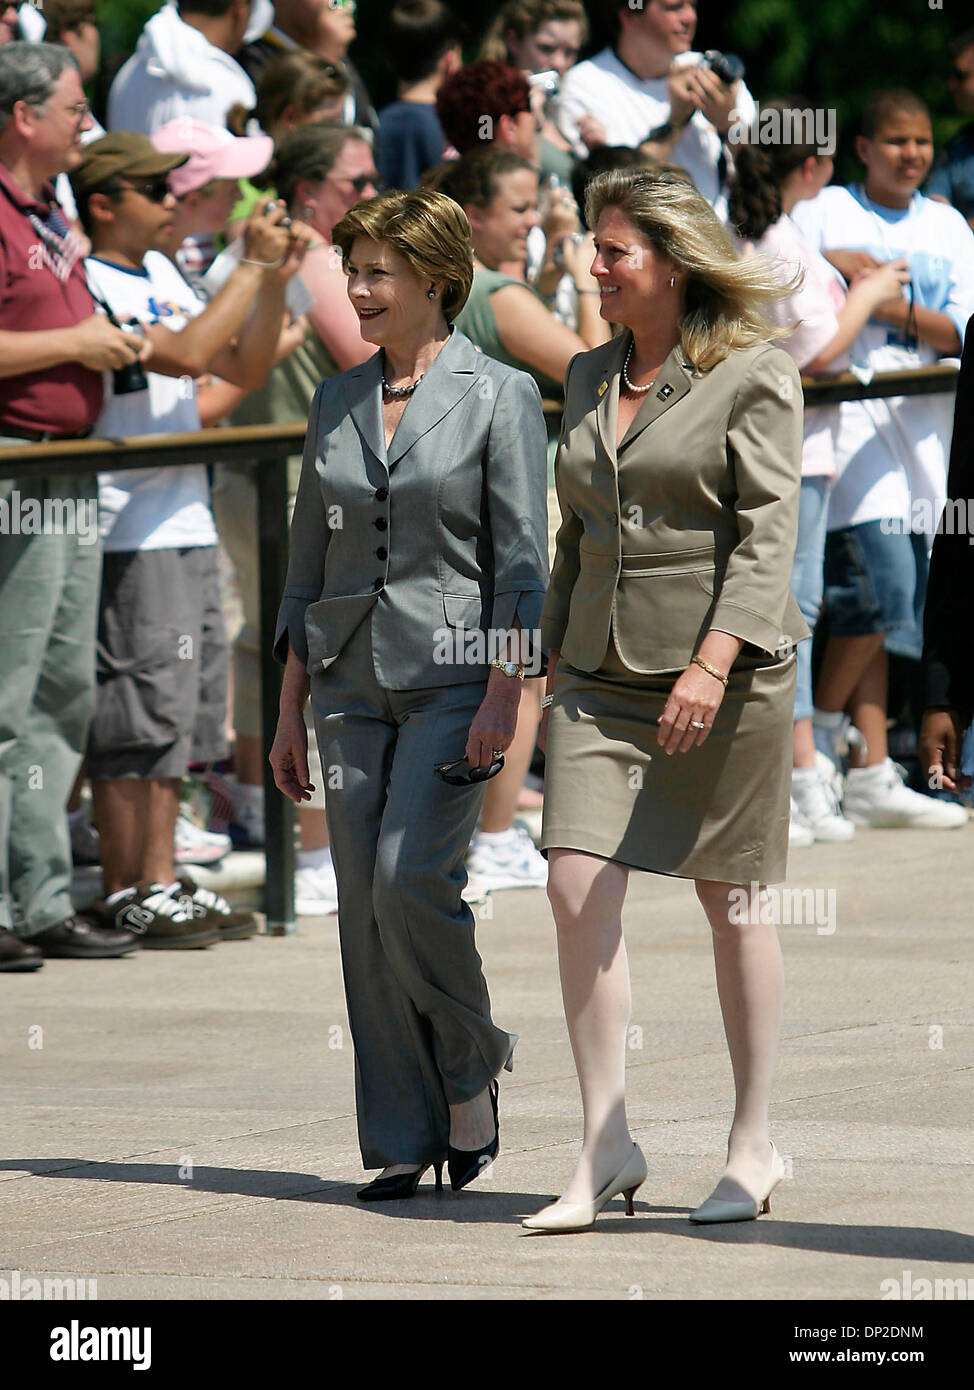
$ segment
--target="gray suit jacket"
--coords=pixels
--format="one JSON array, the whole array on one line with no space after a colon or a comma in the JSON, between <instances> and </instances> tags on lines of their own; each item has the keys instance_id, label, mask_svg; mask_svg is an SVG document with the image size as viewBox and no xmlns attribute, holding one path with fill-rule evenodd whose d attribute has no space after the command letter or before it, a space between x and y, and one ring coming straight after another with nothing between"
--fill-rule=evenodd
<instances>
[{"instance_id":1,"label":"gray suit jacket","mask_svg":"<svg viewBox=\"0 0 974 1390\"><path fill-rule=\"evenodd\" d=\"M678 345L666 359L617 453L616 436L620 373L631 338L629 332L571 360L566 380L566 402L555 472L562 519L542 622L542 640L577 668L590 671L601 666L611 633L624 664L636 673L683 670L712 626L769 652L784 655L809 633L789 587L796 543L802 443L802 392L796 368L785 351L765 345L734 351L709 372L695 376Z\"/></svg>"},{"instance_id":2,"label":"gray suit jacket","mask_svg":"<svg viewBox=\"0 0 974 1390\"><path fill-rule=\"evenodd\" d=\"M539 391L531 377L480 353L456 327L407 405L387 454L381 414L381 353L319 386L312 405L291 529L289 568L275 639L275 654L286 661L288 641L312 674L327 669L371 610L374 666L379 683L389 689L416 689L485 679L491 634L511 627L516 614L524 630L537 630L547 578L546 435ZM486 634L478 645L470 629Z\"/></svg>"}]
</instances>

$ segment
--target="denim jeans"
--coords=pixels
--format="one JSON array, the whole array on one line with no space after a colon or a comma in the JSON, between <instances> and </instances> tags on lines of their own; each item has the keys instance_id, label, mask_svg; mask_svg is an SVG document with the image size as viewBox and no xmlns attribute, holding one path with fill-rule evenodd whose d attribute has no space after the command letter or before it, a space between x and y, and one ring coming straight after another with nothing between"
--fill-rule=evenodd
<instances>
[{"instance_id":1,"label":"denim jeans","mask_svg":"<svg viewBox=\"0 0 974 1390\"><path fill-rule=\"evenodd\" d=\"M27 937L59 922L73 912L70 895L71 855L65 807L79 767L93 704L95 677L95 634L101 571L101 546L95 529L79 526L79 517L91 521L98 483L93 473L29 479L0 479L0 498L16 523L8 523L0 540L0 921ZM26 518L32 509L45 520L36 534ZM0 446L23 441L0 438Z\"/></svg>"},{"instance_id":2,"label":"denim jeans","mask_svg":"<svg viewBox=\"0 0 974 1390\"><path fill-rule=\"evenodd\" d=\"M798 536L791 580L792 591L809 628L813 631L821 609L824 589L824 562L829 494L831 479L824 475L802 477L799 506ZM812 641L798 643L797 658L797 683L794 716L795 720L812 718L813 709L811 668Z\"/></svg>"}]
</instances>

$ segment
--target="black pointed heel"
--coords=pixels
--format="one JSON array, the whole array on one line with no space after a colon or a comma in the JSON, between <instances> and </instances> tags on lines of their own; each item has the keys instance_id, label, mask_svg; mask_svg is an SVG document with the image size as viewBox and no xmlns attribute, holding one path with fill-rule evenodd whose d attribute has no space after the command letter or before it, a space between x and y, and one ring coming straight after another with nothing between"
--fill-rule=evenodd
<instances>
[{"instance_id":1,"label":"black pointed heel","mask_svg":"<svg viewBox=\"0 0 974 1390\"><path fill-rule=\"evenodd\" d=\"M488 1088L491 1100L495 1125L495 1135L490 1143L477 1151L465 1151L448 1146L448 1170L452 1189L457 1192L477 1178L496 1157L499 1151L498 1092L498 1084L494 1079Z\"/></svg>"},{"instance_id":2,"label":"black pointed heel","mask_svg":"<svg viewBox=\"0 0 974 1390\"><path fill-rule=\"evenodd\" d=\"M375 1180L366 1187L357 1191L357 1199L366 1202L406 1199L415 1195L421 1179L429 1167L433 1166L435 1177L435 1191L442 1191L442 1178L443 1160L437 1160L432 1165L427 1164L412 1172Z\"/></svg>"}]
</instances>

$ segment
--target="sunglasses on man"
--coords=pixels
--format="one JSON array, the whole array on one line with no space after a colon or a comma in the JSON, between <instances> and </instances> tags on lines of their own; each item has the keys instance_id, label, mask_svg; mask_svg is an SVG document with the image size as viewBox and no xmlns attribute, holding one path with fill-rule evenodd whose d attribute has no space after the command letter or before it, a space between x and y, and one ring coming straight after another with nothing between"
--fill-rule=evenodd
<instances>
[{"instance_id":1,"label":"sunglasses on man","mask_svg":"<svg viewBox=\"0 0 974 1390\"><path fill-rule=\"evenodd\" d=\"M163 203L171 191L168 184L166 176L162 176L137 183L131 182L119 185L119 192L132 191L144 197L151 202L159 204Z\"/></svg>"}]
</instances>

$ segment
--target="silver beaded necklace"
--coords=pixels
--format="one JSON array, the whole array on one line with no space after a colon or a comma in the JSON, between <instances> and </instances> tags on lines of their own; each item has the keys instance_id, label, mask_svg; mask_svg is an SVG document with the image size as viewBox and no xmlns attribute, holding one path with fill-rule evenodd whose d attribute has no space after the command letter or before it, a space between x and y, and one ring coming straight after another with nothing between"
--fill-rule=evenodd
<instances>
[{"instance_id":1,"label":"silver beaded necklace","mask_svg":"<svg viewBox=\"0 0 974 1390\"><path fill-rule=\"evenodd\" d=\"M398 398L402 398L411 396L423 379L425 373L421 373L416 381L405 387L398 387L390 385L382 372L381 378L381 382L383 389L393 396Z\"/></svg>"},{"instance_id":2,"label":"silver beaded necklace","mask_svg":"<svg viewBox=\"0 0 974 1390\"><path fill-rule=\"evenodd\" d=\"M630 362L634 344L634 339L630 343L622 371L622 375L624 383L628 390L635 394L644 394L648 392L655 383L655 378L645 386L638 386L632 383L628 375L628 367Z\"/></svg>"}]
</instances>

